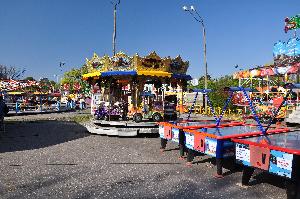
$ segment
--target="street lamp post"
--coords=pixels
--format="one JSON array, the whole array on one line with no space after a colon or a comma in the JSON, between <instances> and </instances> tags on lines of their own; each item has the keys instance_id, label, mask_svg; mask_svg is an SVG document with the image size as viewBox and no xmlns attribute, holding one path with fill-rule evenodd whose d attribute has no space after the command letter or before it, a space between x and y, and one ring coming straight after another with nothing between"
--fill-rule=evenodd
<instances>
[{"instance_id":1,"label":"street lamp post","mask_svg":"<svg viewBox=\"0 0 300 199\"><path fill-rule=\"evenodd\" d=\"M111 1L112 6L113 4L114 10L114 24L113 39L113 55L117 54L116 53L115 46L116 48L116 27L117 29L116 24L116 19L117 5L120 4L120 0L116 0L118 1Z\"/></svg>"},{"instance_id":2,"label":"street lamp post","mask_svg":"<svg viewBox=\"0 0 300 199\"><path fill-rule=\"evenodd\" d=\"M195 20L201 24L203 32L203 45L204 57L205 75L205 89L207 89L208 75L207 59L206 52L206 31L203 18L201 17L197 11L194 6L190 6L190 8L186 7L188 6L183 6L183 10L189 12ZM207 113L207 99L205 96L205 113ZM194 14L195 12L196 14L196 15Z\"/></svg>"},{"instance_id":3,"label":"street lamp post","mask_svg":"<svg viewBox=\"0 0 300 199\"><path fill-rule=\"evenodd\" d=\"M60 73L62 74L54 74L54 77L56 77L56 82L58 86L59 83L59 76L62 76L63 75L62 71L63 73L63 65L64 67L66 63L61 61L59 63ZM60 88L59 90L61 91Z\"/></svg>"}]
</instances>

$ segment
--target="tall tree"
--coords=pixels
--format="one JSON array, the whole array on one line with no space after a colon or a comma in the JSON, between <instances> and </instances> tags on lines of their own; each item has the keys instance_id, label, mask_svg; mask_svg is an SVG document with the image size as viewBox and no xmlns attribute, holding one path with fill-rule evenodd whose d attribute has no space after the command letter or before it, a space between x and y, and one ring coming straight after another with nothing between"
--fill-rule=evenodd
<instances>
[{"instance_id":1,"label":"tall tree","mask_svg":"<svg viewBox=\"0 0 300 199\"><path fill-rule=\"evenodd\" d=\"M233 79L233 77L228 75L223 77L212 79L209 75L208 82L208 88L213 90L213 92L209 93L209 96L212 102L214 107L223 107L228 96L228 92L224 92L224 87L238 86L238 80ZM199 80L199 85L194 87L192 86L188 86L191 88L198 88L203 89L205 84L205 79L204 77L200 77ZM228 106L232 108L232 103Z\"/></svg>"},{"instance_id":2,"label":"tall tree","mask_svg":"<svg viewBox=\"0 0 300 199\"><path fill-rule=\"evenodd\" d=\"M29 76L29 77L24 78L24 80L32 81L36 81L33 77Z\"/></svg>"},{"instance_id":3,"label":"tall tree","mask_svg":"<svg viewBox=\"0 0 300 199\"><path fill-rule=\"evenodd\" d=\"M68 84L69 90L70 93L74 93L78 92L82 93L86 92L86 91L89 86L86 82L82 80L82 75L86 73L87 73L87 68L84 64L81 68L77 69L74 68L67 72L65 72L63 77L61 83L62 86L66 84ZM80 89L78 89L78 85L80 85Z\"/></svg>"},{"instance_id":4,"label":"tall tree","mask_svg":"<svg viewBox=\"0 0 300 199\"><path fill-rule=\"evenodd\" d=\"M22 78L26 70L25 68L21 69L16 67L17 66L8 66L0 64L0 79L14 79L18 80L18 79Z\"/></svg>"}]
</instances>

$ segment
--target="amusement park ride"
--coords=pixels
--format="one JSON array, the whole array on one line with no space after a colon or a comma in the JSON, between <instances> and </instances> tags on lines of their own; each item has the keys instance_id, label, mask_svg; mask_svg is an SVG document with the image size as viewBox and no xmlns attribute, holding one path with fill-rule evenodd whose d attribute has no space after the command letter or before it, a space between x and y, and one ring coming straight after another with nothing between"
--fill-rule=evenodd
<instances>
[{"instance_id":1,"label":"amusement park ride","mask_svg":"<svg viewBox=\"0 0 300 199\"><path fill-rule=\"evenodd\" d=\"M1 80L0 83L1 95L4 99L9 109L8 114L22 114L39 113L54 112L65 111L70 110L66 103L61 102L61 93L54 92L49 88L43 84L35 81L25 80Z\"/></svg>"},{"instance_id":2,"label":"amusement park ride","mask_svg":"<svg viewBox=\"0 0 300 199\"><path fill-rule=\"evenodd\" d=\"M287 180L287 198L300 198L300 146L300 130L292 130L279 124L273 125L286 103L300 86L299 81L300 55L300 40L296 37L289 40L287 44L280 42L276 43L274 47L274 64L250 70L237 72L234 77L241 79L250 79L251 83L254 78L260 79L263 81L274 76L278 78L284 76L284 81L278 82L282 88L282 92L277 92L276 97L281 99L275 102L276 98L273 98L271 104L275 111L269 112L269 118L265 121L266 125L262 124L261 119L262 115L257 113L257 108L259 104L253 96L253 88L236 87L227 88L229 95L221 114L217 116L214 111L207 94L208 91L203 91L214 115L215 121L190 121L163 122L159 123L159 132L161 139L161 151L164 152L168 140L172 141L179 144L180 154L180 159L184 159L185 152L187 152L187 165L190 167L194 158L197 154L204 154L213 157L216 161L217 173L215 176L219 178L223 177L222 169L224 160L230 158L243 165L242 185L249 186L249 181L255 169L259 169L263 171L283 177ZM230 101L236 104L241 104L250 109L252 116L256 124L237 123L230 121L225 121L221 122L223 115ZM300 16L299 15L286 20L287 25L285 29L286 31L300 27ZM298 76L297 83L291 83L287 77L294 74ZM297 93L296 101L298 102L299 98Z\"/></svg>"},{"instance_id":3,"label":"amusement park ride","mask_svg":"<svg viewBox=\"0 0 300 199\"><path fill-rule=\"evenodd\" d=\"M165 118L176 119L176 112L177 100L176 96L166 96L166 91L172 88L180 87L182 91L186 89L188 80L192 80L190 76L185 74L190 63L182 60L180 56L173 58L168 57L164 58L159 57L154 51L147 56L141 57L137 54L132 57L128 56L121 51L112 57L105 56L99 57L96 53L90 60L86 59L86 65L89 71L88 73L83 75L83 79L87 80L93 88L93 92L91 112L97 119L116 120L120 118L125 120L132 119L136 122L140 122L144 120L151 120L156 122L161 121Z\"/></svg>"}]
</instances>

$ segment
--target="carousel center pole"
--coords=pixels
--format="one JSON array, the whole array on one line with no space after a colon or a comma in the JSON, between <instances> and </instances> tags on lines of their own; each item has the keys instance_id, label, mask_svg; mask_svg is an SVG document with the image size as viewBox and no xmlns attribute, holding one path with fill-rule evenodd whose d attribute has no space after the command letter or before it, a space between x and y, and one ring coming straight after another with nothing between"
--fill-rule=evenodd
<instances>
[{"instance_id":1,"label":"carousel center pole","mask_svg":"<svg viewBox=\"0 0 300 199\"><path fill-rule=\"evenodd\" d=\"M299 67L297 72L296 79L296 83L300 83L300 78L299 75L300 77L299 72L300 72L299 69ZM294 38L297 38L297 32L295 28L294 34ZM298 93L298 92L297 91L297 93Z\"/></svg>"},{"instance_id":2,"label":"carousel center pole","mask_svg":"<svg viewBox=\"0 0 300 199\"><path fill-rule=\"evenodd\" d=\"M114 11L114 24L113 39L113 55L117 54L116 53L115 46L116 48L116 28L117 30L116 23L116 17L117 9L117 5L120 4L120 0L119 0L116 2L111 1L112 5L113 3Z\"/></svg>"},{"instance_id":3,"label":"carousel center pole","mask_svg":"<svg viewBox=\"0 0 300 199\"><path fill-rule=\"evenodd\" d=\"M184 98L183 100L184 96L183 91L183 85L181 80L181 101L179 111L179 117L181 113L181 110L183 114L184 113L183 108L184 104L184 100L183 102Z\"/></svg>"},{"instance_id":4,"label":"carousel center pole","mask_svg":"<svg viewBox=\"0 0 300 199\"><path fill-rule=\"evenodd\" d=\"M109 82L109 103L108 114L109 118L108 118L110 122L111 120L111 97L112 93L111 86L111 79Z\"/></svg>"}]
</instances>

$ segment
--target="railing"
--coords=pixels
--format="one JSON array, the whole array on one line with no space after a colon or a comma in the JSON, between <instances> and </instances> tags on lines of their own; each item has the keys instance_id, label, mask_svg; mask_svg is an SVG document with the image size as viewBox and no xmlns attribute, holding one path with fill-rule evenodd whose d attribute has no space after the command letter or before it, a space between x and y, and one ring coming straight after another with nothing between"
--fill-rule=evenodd
<instances>
[{"instance_id":1,"label":"railing","mask_svg":"<svg viewBox=\"0 0 300 199\"><path fill-rule=\"evenodd\" d=\"M34 113L49 112L53 112L68 111L74 109L75 109L75 107L71 107L69 103L63 103L47 104L48 103L40 104L28 104L20 103L16 102L18 103L6 103L9 109L9 114L16 113L16 114L23 113Z\"/></svg>"}]
</instances>

